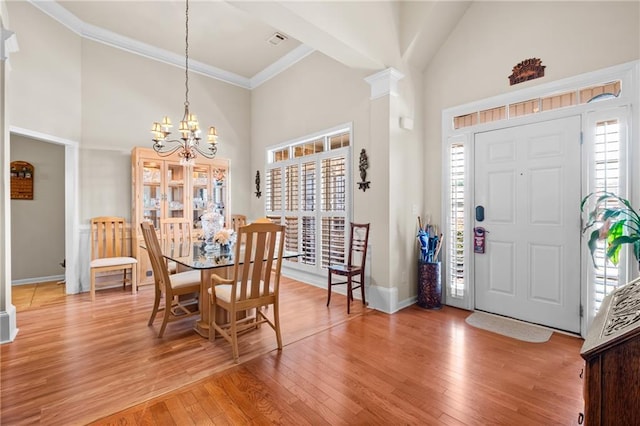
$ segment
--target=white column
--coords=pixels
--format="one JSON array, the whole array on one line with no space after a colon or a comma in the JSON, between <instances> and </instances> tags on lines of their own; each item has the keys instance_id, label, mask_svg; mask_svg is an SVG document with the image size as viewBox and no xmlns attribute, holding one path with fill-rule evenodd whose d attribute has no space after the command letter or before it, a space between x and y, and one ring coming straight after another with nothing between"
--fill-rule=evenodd
<instances>
[{"instance_id":1,"label":"white column","mask_svg":"<svg viewBox=\"0 0 640 426\"><path fill-rule=\"evenodd\" d=\"M0 191L0 344L13 341L18 331L16 324L16 310L11 297L11 222L10 199L10 177L9 173L10 153L10 145L9 126L7 118L8 89L7 78L8 45L14 33L4 28L4 21L0 18L0 86L2 90L0 90L0 169L2 173Z\"/></svg>"},{"instance_id":2,"label":"white column","mask_svg":"<svg viewBox=\"0 0 640 426\"><path fill-rule=\"evenodd\" d=\"M357 166L360 150L365 148L370 163L366 179L370 181L370 188L363 192L354 187L354 219L358 222L368 222L372 224L369 240L372 262L370 262L371 271L367 298L371 307L389 313L395 312L398 308L397 280L392 275L391 254L396 243L388 238L392 230L391 194L393 189L390 185L392 125L398 122L398 81L405 76L395 68L388 68L364 79L371 87L369 118L369 139L365 141L357 140L358 146L354 147L354 170L358 170Z\"/></svg>"}]
</instances>

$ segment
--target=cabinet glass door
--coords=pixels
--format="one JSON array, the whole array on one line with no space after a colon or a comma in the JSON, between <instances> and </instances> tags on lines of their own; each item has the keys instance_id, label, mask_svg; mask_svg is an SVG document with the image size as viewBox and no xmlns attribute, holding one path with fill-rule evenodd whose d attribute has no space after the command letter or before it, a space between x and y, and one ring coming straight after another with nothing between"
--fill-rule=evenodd
<instances>
[{"instance_id":1,"label":"cabinet glass door","mask_svg":"<svg viewBox=\"0 0 640 426\"><path fill-rule=\"evenodd\" d=\"M212 200L213 208L217 210L222 216L226 218L226 205L225 205L227 186L227 170L220 168L213 168L212 173L211 179L212 185ZM225 227L230 224L225 223Z\"/></svg>"},{"instance_id":2,"label":"cabinet glass door","mask_svg":"<svg viewBox=\"0 0 640 426\"><path fill-rule=\"evenodd\" d=\"M194 227L201 228L200 218L207 208L210 201L209 181L210 171L210 167L205 165L201 166L195 165L192 169L192 220Z\"/></svg>"},{"instance_id":3,"label":"cabinet glass door","mask_svg":"<svg viewBox=\"0 0 640 426\"><path fill-rule=\"evenodd\" d=\"M159 226L159 220L161 216L162 191L161 186L161 174L162 172L160 163L148 161L144 161L142 171L142 184L143 206L142 210L143 216L141 220L151 222L157 230Z\"/></svg>"},{"instance_id":4,"label":"cabinet glass door","mask_svg":"<svg viewBox=\"0 0 640 426\"><path fill-rule=\"evenodd\" d=\"M167 163L167 172L166 207L166 217L171 218L185 218L185 205L186 201L185 184L186 175L185 171L185 167L177 163Z\"/></svg>"}]
</instances>

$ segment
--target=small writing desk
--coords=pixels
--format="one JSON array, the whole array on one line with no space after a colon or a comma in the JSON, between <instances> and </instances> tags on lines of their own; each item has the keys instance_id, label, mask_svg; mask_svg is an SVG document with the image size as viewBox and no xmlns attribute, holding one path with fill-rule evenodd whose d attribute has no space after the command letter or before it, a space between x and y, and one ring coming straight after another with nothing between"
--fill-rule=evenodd
<instances>
[{"instance_id":1,"label":"small writing desk","mask_svg":"<svg viewBox=\"0 0 640 426\"><path fill-rule=\"evenodd\" d=\"M199 300L200 320L196 321L195 331L203 337L209 338L209 323L208 288L210 287L212 272L217 269L216 274L224 276L230 273L230 267L234 266L235 260L235 247L232 246L229 253L222 253L217 249L211 252L205 251L205 245L203 241L198 241L193 243L175 244L169 241L161 242L162 255L167 259L176 262L189 268L201 271L201 282ZM226 313L222 310L218 310L220 317L216 316L216 321L221 323L227 320L225 317ZM283 259L297 257L300 253L285 252L283 254Z\"/></svg>"}]
</instances>

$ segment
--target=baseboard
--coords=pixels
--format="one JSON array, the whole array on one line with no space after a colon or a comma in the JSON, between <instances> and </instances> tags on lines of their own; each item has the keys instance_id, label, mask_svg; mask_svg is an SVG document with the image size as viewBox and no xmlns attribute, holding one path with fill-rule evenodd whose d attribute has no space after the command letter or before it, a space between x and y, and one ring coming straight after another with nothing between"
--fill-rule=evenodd
<instances>
[{"instance_id":1,"label":"baseboard","mask_svg":"<svg viewBox=\"0 0 640 426\"><path fill-rule=\"evenodd\" d=\"M365 293L369 307L385 313L392 314L417 302L417 296L411 297L402 301L398 301L398 289L395 287L384 287L372 285L365 285ZM303 283L326 289L327 287L327 278L314 274L304 272L297 269L282 267L282 275L294 279ZM346 286L337 286L332 291L346 296ZM360 300L359 294L356 290L354 297L355 299Z\"/></svg>"},{"instance_id":2,"label":"baseboard","mask_svg":"<svg viewBox=\"0 0 640 426\"><path fill-rule=\"evenodd\" d=\"M15 280L12 280L11 285L14 286L31 284L38 283L56 281L64 281L66 275L54 275L56 276L51 276L31 278Z\"/></svg>"}]
</instances>

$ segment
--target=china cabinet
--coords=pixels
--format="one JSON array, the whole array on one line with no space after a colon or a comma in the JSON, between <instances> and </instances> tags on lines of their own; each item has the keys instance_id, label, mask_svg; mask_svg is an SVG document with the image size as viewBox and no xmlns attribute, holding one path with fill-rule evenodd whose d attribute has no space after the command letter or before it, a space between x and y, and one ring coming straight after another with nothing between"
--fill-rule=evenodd
<instances>
[{"instance_id":1,"label":"china cabinet","mask_svg":"<svg viewBox=\"0 0 640 426\"><path fill-rule=\"evenodd\" d=\"M195 164L188 166L182 164L177 153L161 158L153 149L144 147L135 147L131 153L132 169L132 226L136 233L136 242L133 246L133 252L139 263L139 285L153 284L153 275L150 262L143 246L143 240L140 224L144 222L151 222L158 231L160 227L160 220L167 218L179 218L191 221L193 228L193 238L199 238L201 231L200 216L209 208L214 208L225 217L225 223L229 224L228 198L229 160L220 158L208 159L197 156Z\"/></svg>"}]
</instances>

